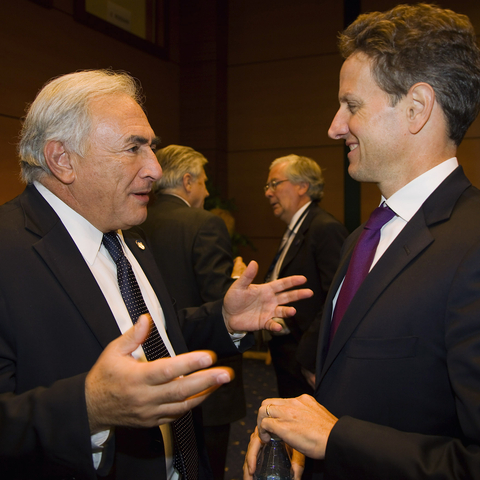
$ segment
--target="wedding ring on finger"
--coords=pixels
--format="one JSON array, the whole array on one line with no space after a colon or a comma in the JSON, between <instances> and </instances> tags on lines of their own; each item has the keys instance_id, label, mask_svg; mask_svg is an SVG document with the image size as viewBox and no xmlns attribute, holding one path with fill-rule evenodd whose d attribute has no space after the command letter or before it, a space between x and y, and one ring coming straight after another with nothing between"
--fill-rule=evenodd
<instances>
[{"instance_id":1,"label":"wedding ring on finger","mask_svg":"<svg viewBox=\"0 0 480 480\"><path fill-rule=\"evenodd\" d=\"M266 411L267 417L271 418L271 417L269 409L271 405L272 404L268 404L266 407Z\"/></svg>"}]
</instances>

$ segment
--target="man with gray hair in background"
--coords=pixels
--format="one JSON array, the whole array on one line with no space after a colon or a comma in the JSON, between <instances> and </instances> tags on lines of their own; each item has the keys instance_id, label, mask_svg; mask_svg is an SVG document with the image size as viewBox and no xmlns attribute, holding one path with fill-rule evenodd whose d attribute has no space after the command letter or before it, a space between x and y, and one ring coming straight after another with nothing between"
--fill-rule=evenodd
<instances>
[{"instance_id":1,"label":"man with gray hair in background","mask_svg":"<svg viewBox=\"0 0 480 480\"><path fill-rule=\"evenodd\" d=\"M303 282L301 278L280 281L275 285L249 285L258 270L253 261L221 300L176 313L151 253L142 238L126 230L145 221L151 186L162 174L154 153L158 141L140 105L141 97L138 84L127 74L101 70L72 73L50 81L39 93L27 112L19 146L22 175L27 185L24 192L0 208L0 450L2 479L140 479L199 480L211 476L194 408L220 385L229 382L233 373L226 367L210 368L216 355L203 349L210 348L220 355L231 355L253 343L243 332L264 328L281 329L270 317L292 315L295 309L278 306L310 294L304 291L279 292Z\"/></svg>"},{"instance_id":2,"label":"man with gray hair in background","mask_svg":"<svg viewBox=\"0 0 480 480\"><path fill-rule=\"evenodd\" d=\"M271 281L294 274L304 275L307 279L307 286L315 292L313 297L298 303L296 315L285 321L283 331L271 336L269 346L277 378L278 392L281 397L295 397L304 393L313 393L314 377L319 317L331 282L338 265L341 247L348 233L345 227L329 213L322 209L319 205L324 193L324 181L321 169L315 161L307 157L292 154L272 161L265 190L265 195L271 205L274 215L288 225L274 259L268 271L266 281Z\"/></svg>"},{"instance_id":3,"label":"man with gray hair in background","mask_svg":"<svg viewBox=\"0 0 480 480\"><path fill-rule=\"evenodd\" d=\"M162 177L154 183L154 199L148 209L147 221L141 224L163 277L168 278L167 287L177 309L200 306L204 303L222 298L230 286L246 267L239 256L233 261L231 239L225 223L220 217L204 209L204 200L209 195L205 183L207 179L204 167L208 162L201 153L187 146L170 145L157 151L156 155L163 172ZM227 366L235 371L235 379L215 391L201 406L207 451L215 480L223 480L225 468L230 428L230 424L244 417L246 413L246 407L242 376L242 355L238 354L222 359L218 365Z\"/></svg>"}]
</instances>

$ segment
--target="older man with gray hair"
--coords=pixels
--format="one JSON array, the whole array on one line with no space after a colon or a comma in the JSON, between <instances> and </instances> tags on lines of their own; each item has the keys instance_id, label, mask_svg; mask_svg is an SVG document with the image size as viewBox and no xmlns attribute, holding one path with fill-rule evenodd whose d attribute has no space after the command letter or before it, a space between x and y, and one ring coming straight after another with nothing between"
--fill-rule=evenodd
<instances>
[{"instance_id":1,"label":"older man with gray hair","mask_svg":"<svg viewBox=\"0 0 480 480\"><path fill-rule=\"evenodd\" d=\"M273 336L269 342L269 346L276 373L279 396L284 397L293 397L306 393L313 393L316 348L319 316L333 276L338 266L341 247L348 233L344 226L330 214L318 206L323 196L324 181L321 169L315 161L307 157L293 155L278 158L272 162L265 190L265 195L271 205L274 215L288 226L274 259L268 271L266 281L272 281L295 273L306 276L308 287L314 291L313 297L298 304L296 315L285 322L283 331Z\"/></svg>"},{"instance_id":2,"label":"older man with gray hair","mask_svg":"<svg viewBox=\"0 0 480 480\"><path fill-rule=\"evenodd\" d=\"M108 71L87 71L64 75L46 84L30 107L23 126L20 150L22 173L27 185L23 193L0 208L0 457L3 479L104 478L129 480L133 478L199 480L211 476L203 445L203 439L192 412L214 389L232 379L228 368L210 368L216 355L203 349L212 348L220 355L231 355L248 345L249 339L238 333L265 327L279 329L270 317L292 314L294 309L277 306L295 300L295 294L277 294L302 280L290 279L271 286L249 286L257 271L253 262L222 300L176 314L150 250L141 237L126 230L145 221L151 186L162 174L154 153L157 139L140 104L139 86L129 75ZM258 314L263 309L269 318Z\"/></svg>"}]
</instances>

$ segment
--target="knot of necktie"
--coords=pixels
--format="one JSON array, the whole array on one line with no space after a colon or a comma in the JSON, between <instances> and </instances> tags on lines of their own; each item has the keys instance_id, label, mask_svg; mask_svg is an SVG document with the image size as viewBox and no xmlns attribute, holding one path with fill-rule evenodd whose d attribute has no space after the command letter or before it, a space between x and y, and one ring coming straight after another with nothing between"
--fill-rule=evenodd
<instances>
[{"instance_id":1,"label":"knot of necktie","mask_svg":"<svg viewBox=\"0 0 480 480\"><path fill-rule=\"evenodd\" d=\"M370 217L364 227L364 229L369 230L379 230L389 221L396 215L385 203L375 209L372 213Z\"/></svg>"},{"instance_id":2,"label":"knot of necktie","mask_svg":"<svg viewBox=\"0 0 480 480\"><path fill-rule=\"evenodd\" d=\"M123 252L118 236L117 232L111 231L112 232L104 233L102 241L107 250L110 254L116 264L120 258L124 256Z\"/></svg>"}]
</instances>

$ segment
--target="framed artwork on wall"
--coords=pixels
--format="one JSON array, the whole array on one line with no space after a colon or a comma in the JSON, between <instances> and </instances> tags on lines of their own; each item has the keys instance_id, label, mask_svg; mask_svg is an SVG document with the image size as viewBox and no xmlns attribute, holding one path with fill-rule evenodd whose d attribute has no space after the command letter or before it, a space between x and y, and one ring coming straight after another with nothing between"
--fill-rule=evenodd
<instances>
[{"instance_id":1,"label":"framed artwork on wall","mask_svg":"<svg viewBox=\"0 0 480 480\"><path fill-rule=\"evenodd\" d=\"M104 33L116 38L140 49L164 59L168 58L168 0L74 0L74 15L76 20Z\"/></svg>"}]
</instances>

